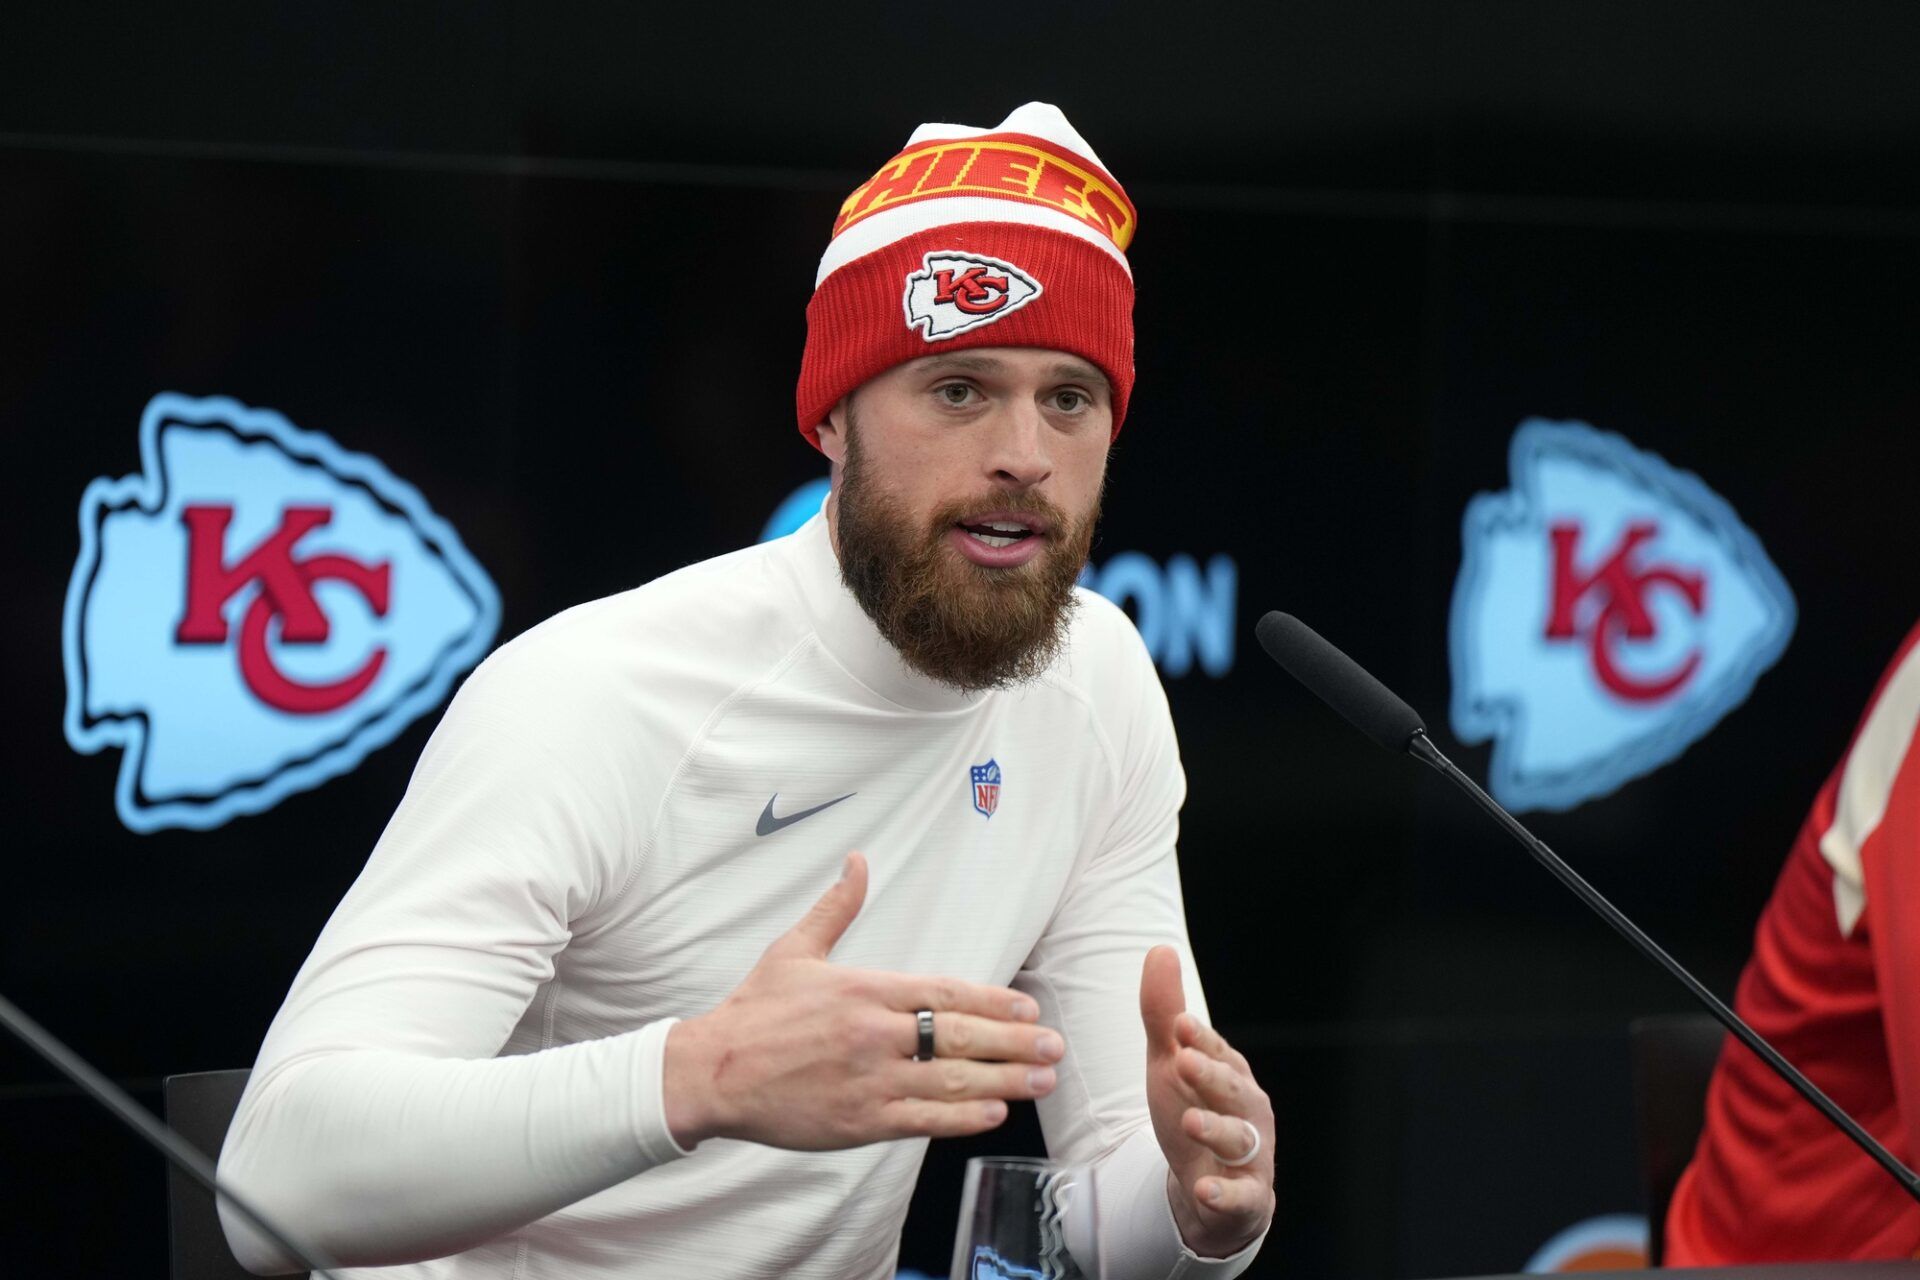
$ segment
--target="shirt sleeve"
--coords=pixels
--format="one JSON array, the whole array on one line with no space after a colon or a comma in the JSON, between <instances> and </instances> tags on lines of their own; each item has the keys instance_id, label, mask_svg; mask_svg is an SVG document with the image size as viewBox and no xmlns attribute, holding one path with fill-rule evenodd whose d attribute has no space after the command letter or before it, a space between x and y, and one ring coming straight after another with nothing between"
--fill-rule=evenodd
<instances>
[{"instance_id":1,"label":"shirt sleeve","mask_svg":"<svg viewBox=\"0 0 1920 1280\"><path fill-rule=\"evenodd\" d=\"M646 768L607 740L605 709L587 701L561 665L507 647L470 678L428 743L402 802L362 873L328 923L268 1033L222 1152L219 1174L277 1222L346 1265L385 1265L443 1256L497 1236L681 1154L666 1127L660 1080L670 1019L584 1043L498 1057L545 983L577 923L622 890L640 831L631 770ZM225 1229L239 1261L257 1273L304 1269L221 1205Z\"/></svg>"},{"instance_id":2,"label":"shirt sleeve","mask_svg":"<svg viewBox=\"0 0 1920 1280\"><path fill-rule=\"evenodd\" d=\"M1920 756L1910 707L1902 727L1906 732L1887 781L1880 820L1861 843L1859 857L1865 885L1864 910L1882 1004L1883 1031L1898 1113L1902 1119L1908 1151L1920 1150L1920 984L1907 977L1920 972Z\"/></svg>"},{"instance_id":3,"label":"shirt sleeve","mask_svg":"<svg viewBox=\"0 0 1920 1280\"><path fill-rule=\"evenodd\" d=\"M1052 1158L1094 1165L1101 1258L1112 1280L1237 1276L1251 1264L1260 1240L1225 1260L1201 1258L1186 1247L1174 1221L1167 1191L1168 1166L1152 1130L1145 1092L1146 1039L1139 1009L1139 983L1145 953L1163 942L1178 948L1188 1010L1205 1021L1208 1015L1187 935L1176 854L1179 811L1185 796L1185 780L1166 698L1148 656L1128 623L1130 688L1119 714L1095 717L1114 767L1115 801L1112 824L1091 851L1014 985L1039 1001L1042 1022L1060 1028L1067 1046L1055 1091L1037 1105Z\"/></svg>"}]
</instances>

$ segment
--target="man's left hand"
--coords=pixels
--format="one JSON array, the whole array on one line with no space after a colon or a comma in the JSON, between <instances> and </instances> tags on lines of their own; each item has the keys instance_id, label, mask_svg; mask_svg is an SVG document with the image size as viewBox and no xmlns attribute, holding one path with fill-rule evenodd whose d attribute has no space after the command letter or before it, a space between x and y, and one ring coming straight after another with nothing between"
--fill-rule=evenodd
<instances>
[{"instance_id":1,"label":"man's left hand","mask_svg":"<svg viewBox=\"0 0 1920 1280\"><path fill-rule=\"evenodd\" d=\"M1186 1010L1178 953L1168 945L1150 950L1143 969L1140 1000L1148 1042L1147 1093L1153 1127L1170 1169L1168 1192L1175 1221L1188 1248L1202 1257L1227 1257L1250 1244L1268 1228L1276 1205L1273 1191L1275 1124L1270 1101L1255 1080L1246 1058ZM1258 1144L1252 1161L1240 1162Z\"/></svg>"}]
</instances>

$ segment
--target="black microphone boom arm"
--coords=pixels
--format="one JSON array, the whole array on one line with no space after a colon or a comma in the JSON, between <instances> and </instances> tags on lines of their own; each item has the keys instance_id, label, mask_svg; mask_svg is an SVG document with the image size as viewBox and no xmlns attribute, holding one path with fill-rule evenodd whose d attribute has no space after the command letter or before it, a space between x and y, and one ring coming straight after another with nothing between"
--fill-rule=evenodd
<instances>
[{"instance_id":1,"label":"black microphone boom arm","mask_svg":"<svg viewBox=\"0 0 1920 1280\"><path fill-rule=\"evenodd\" d=\"M1390 749L1408 752L1449 779L1527 849L1534 859L1634 946L1679 981L1724 1027L1875 1161L1911 1196L1920 1201L1920 1176L1903 1164L1751 1027L1435 747L1412 709L1338 648L1290 615L1274 611L1265 615L1255 629L1257 638L1270 657L1371 739Z\"/></svg>"},{"instance_id":2,"label":"black microphone boom arm","mask_svg":"<svg viewBox=\"0 0 1920 1280\"><path fill-rule=\"evenodd\" d=\"M1739 1016L1445 756L1421 730L1410 739L1408 752L1452 781L1528 850L1533 858L1638 949L1678 980L1720 1023L1880 1165L1914 1198L1920 1201L1920 1178L1885 1148Z\"/></svg>"},{"instance_id":3,"label":"black microphone boom arm","mask_svg":"<svg viewBox=\"0 0 1920 1280\"><path fill-rule=\"evenodd\" d=\"M282 1250L305 1266L312 1276L332 1280L334 1264L313 1245L301 1241L256 1208L251 1201L217 1179L214 1162L137 1103L130 1096L8 1000L0 996L0 1023L13 1035L177 1167L231 1205Z\"/></svg>"}]
</instances>

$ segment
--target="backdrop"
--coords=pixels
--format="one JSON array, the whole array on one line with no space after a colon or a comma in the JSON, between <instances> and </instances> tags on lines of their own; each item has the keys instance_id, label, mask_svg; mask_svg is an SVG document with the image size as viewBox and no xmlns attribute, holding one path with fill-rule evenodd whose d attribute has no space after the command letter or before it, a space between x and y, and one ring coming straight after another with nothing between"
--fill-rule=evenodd
<instances>
[{"instance_id":1,"label":"backdrop","mask_svg":"<svg viewBox=\"0 0 1920 1280\"><path fill-rule=\"evenodd\" d=\"M1137 200L1139 379L1088 581L1129 606L1161 663L1191 780L1181 844L1194 944L1219 1025L1251 1058L1279 1113L1279 1217L1256 1273L1415 1277L1517 1269L1569 1225L1640 1210L1629 1121L1625 1024L1687 1002L1436 780L1371 748L1260 656L1250 628L1269 607L1298 613L1409 697L1446 751L1530 809L1542 835L1715 988L1729 993L1778 863L1888 656L1920 610L1910 489L1919 464L1916 14L1907 5L1233 4L1176 22L1161 8L980 4L939 16L883 4L693 14L494 3L11 15L0 107L0 421L5 427L5 894L0 896L0 989L151 1103L165 1073L247 1065L295 969L376 839L454 682L480 652L562 609L756 540L787 497L825 472L790 420L811 275L839 202L924 119L990 124L1028 98L1059 102ZM158 1276L165 1240L161 1166L11 1044L0 1046L0 1256L27 1271ZM944 1275L964 1157L1039 1145L1023 1113L990 1139L933 1148L902 1246L902 1264ZM314 657L263 577L276 547L338 627ZM195 536L207 590L224 635L182 638ZM390 601L342 570L327 581L319 553L394 565ZM314 542L272 541L295 505L332 513ZM381 645L390 665L343 703L336 683ZM412 583L437 572L459 608L418 606ZM229 510L232 525L191 531L185 506Z\"/></svg>"}]
</instances>

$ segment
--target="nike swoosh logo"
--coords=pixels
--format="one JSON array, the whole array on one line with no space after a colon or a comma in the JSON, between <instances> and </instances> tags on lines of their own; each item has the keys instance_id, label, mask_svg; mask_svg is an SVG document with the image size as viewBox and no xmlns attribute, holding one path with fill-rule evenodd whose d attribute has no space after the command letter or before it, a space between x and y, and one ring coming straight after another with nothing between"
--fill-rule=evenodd
<instances>
[{"instance_id":1,"label":"nike swoosh logo","mask_svg":"<svg viewBox=\"0 0 1920 1280\"><path fill-rule=\"evenodd\" d=\"M784 817L776 817L772 809L779 795L776 791L759 817L755 830L757 836L764 837L805 819L857 794L851 793Z\"/></svg>"}]
</instances>

